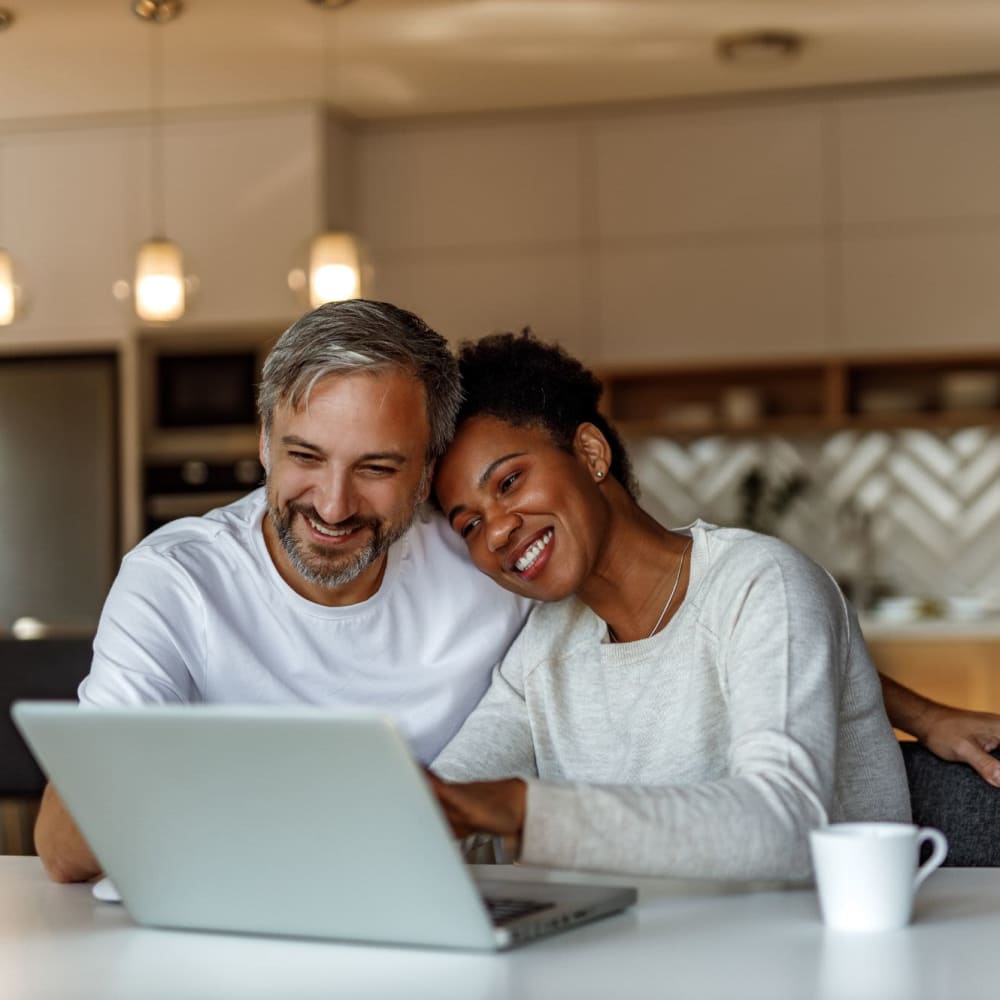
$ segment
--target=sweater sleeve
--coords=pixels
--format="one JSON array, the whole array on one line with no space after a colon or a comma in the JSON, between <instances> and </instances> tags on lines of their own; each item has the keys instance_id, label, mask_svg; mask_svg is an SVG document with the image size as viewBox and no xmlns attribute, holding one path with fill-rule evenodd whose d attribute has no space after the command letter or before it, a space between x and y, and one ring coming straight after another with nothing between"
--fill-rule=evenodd
<instances>
[{"instance_id":1,"label":"sweater sleeve","mask_svg":"<svg viewBox=\"0 0 1000 1000\"><path fill-rule=\"evenodd\" d=\"M715 780L683 785L639 786L529 783L522 860L531 864L647 874L729 878L799 878L809 874L808 831L826 821L834 791L840 672L848 641L846 609L834 584L820 568L790 550L787 556L771 556L712 603L717 609L700 626L712 630L719 678L731 745L724 775Z\"/></svg>"}]
</instances>

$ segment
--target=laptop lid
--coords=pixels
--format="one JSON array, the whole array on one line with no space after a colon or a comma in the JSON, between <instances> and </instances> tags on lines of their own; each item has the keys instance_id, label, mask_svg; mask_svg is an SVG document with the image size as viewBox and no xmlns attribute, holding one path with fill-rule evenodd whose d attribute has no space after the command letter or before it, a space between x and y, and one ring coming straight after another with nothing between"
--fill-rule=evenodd
<instances>
[{"instance_id":1,"label":"laptop lid","mask_svg":"<svg viewBox=\"0 0 1000 1000\"><path fill-rule=\"evenodd\" d=\"M534 930L495 929L441 811L404 741L387 720L366 714L347 714L316 708L188 706L101 709L81 708L74 703L20 702L11 714L136 921L151 925L492 950L536 935ZM634 892L600 889L588 901L575 892L576 923L621 908L634 900ZM547 914L551 930L566 926L562 910Z\"/></svg>"}]
</instances>

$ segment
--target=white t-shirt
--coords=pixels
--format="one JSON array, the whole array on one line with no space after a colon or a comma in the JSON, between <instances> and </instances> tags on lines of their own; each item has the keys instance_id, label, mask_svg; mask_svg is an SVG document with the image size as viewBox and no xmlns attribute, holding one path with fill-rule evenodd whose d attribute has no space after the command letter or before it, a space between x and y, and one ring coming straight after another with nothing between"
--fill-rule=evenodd
<instances>
[{"instance_id":1,"label":"white t-shirt","mask_svg":"<svg viewBox=\"0 0 1000 1000\"><path fill-rule=\"evenodd\" d=\"M382 584L371 598L347 607L324 607L300 596L282 579L267 551L261 526L267 504L263 488L234 503L197 518L182 518L154 532L126 556L105 604L95 640L91 672L78 689L81 703L96 706L191 702L281 704L298 703L370 709L392 716L420 759L431 760L450 739L485 692L491 672L518 633L530 608L529 602L501 590L469 563L462 542L439 515L421 511L408 533L390 548Z\"/></svg>"}]
</instances>

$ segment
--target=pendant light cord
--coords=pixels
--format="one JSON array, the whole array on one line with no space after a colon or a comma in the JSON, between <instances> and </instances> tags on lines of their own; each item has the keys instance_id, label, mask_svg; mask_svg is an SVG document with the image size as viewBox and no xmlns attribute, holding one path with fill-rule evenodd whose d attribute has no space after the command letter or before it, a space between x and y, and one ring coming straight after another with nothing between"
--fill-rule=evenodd
<instances>
[{"instance_id":1,"label":"pendant light cord","mask_svg":"<svg viewBox=\"0 0 1000 1000\"><path fill-rule=\"evenodd\" d=\"M163 52L162 25L154 19L148 23L151 32L150 47L149 100L150 106L150 180L152 227L154 237L161 238L164 232L165 206L163 172L163 115L162 110Z\"/></svg>"}]
</instances>

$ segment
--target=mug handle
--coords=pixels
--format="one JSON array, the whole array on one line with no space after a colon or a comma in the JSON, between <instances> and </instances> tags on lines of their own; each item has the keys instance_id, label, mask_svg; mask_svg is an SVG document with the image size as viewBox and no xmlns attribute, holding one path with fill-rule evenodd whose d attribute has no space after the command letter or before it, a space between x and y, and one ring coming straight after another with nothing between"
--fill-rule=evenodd
<instances>
[{"instance_id":1,"label":"mug handle","mask_svg":"<svg viewBox=\"0 0 1000 1000\"><path fill-rule=\"evenodd\" d=\"M939 867L945 859L948 849L948 844L945 836L939 829L928 827L923 827L918 830L917 847L918 857L921 846L926 842L932 843L933 847L931 855L917 870L914 881L914 892L919 887L926 877Z\"/></svg>"}]
</instances>

